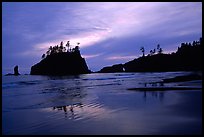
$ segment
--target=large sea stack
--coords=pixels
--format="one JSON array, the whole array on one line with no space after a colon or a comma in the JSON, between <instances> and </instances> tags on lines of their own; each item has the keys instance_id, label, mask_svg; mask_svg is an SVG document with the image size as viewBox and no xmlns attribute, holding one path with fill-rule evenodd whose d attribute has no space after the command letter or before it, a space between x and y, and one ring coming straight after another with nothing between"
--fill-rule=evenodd
<instances>
[{"instance_id":1,"label":"large sea stack","mask_svg":"<svg viewBox=\"0 0 204 137\"><path fill-rule=\"evenodd\" d=\"M33 75L71 75L82 74L86 74L91 72L88 68L88 67L84 58L82 58L80 53L79 51L75 52L77 51L73 52L64 52L47 55L47 57L43 59L38 63L31 67L31 71L30 74Z\"/></svg>"}]
</instances>

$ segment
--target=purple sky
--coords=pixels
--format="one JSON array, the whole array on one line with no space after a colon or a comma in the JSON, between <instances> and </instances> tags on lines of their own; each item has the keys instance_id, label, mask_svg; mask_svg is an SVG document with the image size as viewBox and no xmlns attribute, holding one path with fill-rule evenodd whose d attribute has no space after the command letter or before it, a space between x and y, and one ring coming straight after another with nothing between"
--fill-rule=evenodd
<instances>
[{"instance_id":1,"label":"purple sky","mask_svg":"<svg viewBox=\"0 0 204 137\"><path fill-rule=\"evenodd\" d=\"M13 68L15 65L19 65L19 70L21 74L30 73L30 67L40 61L42 54L46 52L48 47L56 45L63 41L66 43L69 39L72 45L76 45L77 42L80 42L80 48L82 56L85 58L88 66L92 71L99 71L103 66L112 65L118 63L124 63L142 55L141 51L139 50L141 46L144 46L147 54L159 44L163 49L165 53L176 51L181 42L190 42L194 40L198 40L202 35L202 2L124 2L126 3L118 2L61 2L63 3L51 2L40 3L34 2L3 2L2 7L2 40L3 74L9 73L13 73Z\"/></svg>"}]
</instances>

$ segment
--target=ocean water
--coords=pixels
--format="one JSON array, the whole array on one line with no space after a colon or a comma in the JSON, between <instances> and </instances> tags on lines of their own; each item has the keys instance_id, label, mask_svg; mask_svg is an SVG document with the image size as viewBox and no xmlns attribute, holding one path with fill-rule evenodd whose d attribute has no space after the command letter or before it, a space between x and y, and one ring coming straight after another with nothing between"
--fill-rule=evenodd
<instances>
[{"instance_id":1,"label":"ocean water","mask_svg":"<svg viewBox=\"0 0 204 137\"><path fill-rule=\"evenodd\" d=\"M113 135L163 135L169 134L171 135L184 134L202 134L202 89L192 90L179 90L157 91L152 92L148 91L144 92L131 90L127 88L133 88L144 87L144 83L160 81L165 78L172 78L176 76L185 75L192 72L167 72L163 73L100 73L88 74L73 76L64 76L60 77L48 76L33 76L29 75L11 76L2 76L2 129L3 135L17 134L20 135L26 134L41 135ZM202 87L202 80L195 80L186 82L167 83L162 86L166 87ZM146 85L150 87L151 85Z\"/></svg>"}]
</instances>

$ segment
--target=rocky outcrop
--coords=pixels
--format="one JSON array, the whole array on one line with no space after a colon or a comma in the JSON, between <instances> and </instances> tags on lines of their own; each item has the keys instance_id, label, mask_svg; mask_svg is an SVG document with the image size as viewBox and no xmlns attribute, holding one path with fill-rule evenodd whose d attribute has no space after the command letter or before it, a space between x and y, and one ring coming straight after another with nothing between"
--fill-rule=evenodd
<instances>
[{"instance_id":1,"label":"rocky outcrop","mask_svg":"<svg viewBox=\"0 0 204 137\"><path fill-rule=\"evenodd\" d=\"M84 58L82 58L80 52L73 52L71 53L67 52L63 52L61 53L60 53L49 55L38 63L31 67L31 71L30 74L33 75L69 75L84 74L92 72L88 69L88 67Z\"/></svg>"},{"instance_id":2,"label":"rocky outcrop","mask_svg":"<svg viewBox=\"0 0 204 137\"><path fill-rule=\"evenodd\" d=\"M14 69L14 75L20 75L18 71L18 66L15 66Z\"/></svg>"},{"instance_id":3,"label":"rocky outcrop","mask_svg":"<svg viewBox=\"0 0 204 137\"><path fill-rule=\"evenodd\" d=\"M99 73L109 73L120 72L124 72L124 69L122 64L116 64L116 65L105 67L100 70Z\"/></svg>"},{"instance_id":4,"label":"rocky outcrop","mask_svg":"<svg viewBox=\"0 0 204 137\"><path fill-rule=\"evenodd\" d=\"M21 74L18 72L18 66L17 64L14 68L14 74L10 73L9 73L4 76L10 76L12 75L17 76Z\"/></svg>"},{"instance_id":5,"label":"rocky outcrop","mask_svg":"<svg viewBox=\"0 0 204 137\"><path fill-rule=\"evenodd\" d=\"M187 43L182 43L180 48L179 46L178 49L176 53L166 54L161 54L163 53L158 54L143 56L123 64L116 65L105 67L98 72L100 72L104 73L123 72L158 72L177 71L201 71L202 69L202 39L201 37L199 42Z\"/></svg>"},{"instance_id":6,"label":"rocky outcrop","mask_svg":"<svg viewBox=\"0 0 204 137\"><path fill-rule=\"evenodd\" d=\"M196 45L198 46L185 46L179 47L177 52L176 53L168 54L158 54L150 56L141 57L137 59L130 61L124 64L125 71L128 72L157 72L176 71L197 71L202 70L202 50L201 45Z\"/></svg>"}]
</instances>

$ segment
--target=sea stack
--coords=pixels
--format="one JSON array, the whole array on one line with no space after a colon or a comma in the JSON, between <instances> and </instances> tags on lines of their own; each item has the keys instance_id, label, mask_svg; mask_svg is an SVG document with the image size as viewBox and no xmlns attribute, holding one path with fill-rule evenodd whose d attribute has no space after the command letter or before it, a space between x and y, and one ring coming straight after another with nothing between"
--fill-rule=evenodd
<instances>
[{"instance_id":1,"label":"sea stack","mask_svg":"<svg viewBox=\"0 0 204 137\"><path fill-rule=\"evenodd\" d=\"M15 76L20 75L18 71L18 66L17 64L14 68L14 74Z\"/></svg>"},{"instance_id":2,"label":"sea stack","mask_svg":"<svg viewBox=\"0 0 204 137\"><path fill-rule=\"evenodd\" d=\"M91 72L88 68L88 67L84 58L82 58L79 50L78 47L75 47L72 51L70 50L66 52L61 52L55 53L52 49L51 54L49 54L45 58L43 54L43 59L38 63L32 66L30 74L33 75L73 75L82 74L86 74Z\"/></svg>"}]
</instances>

